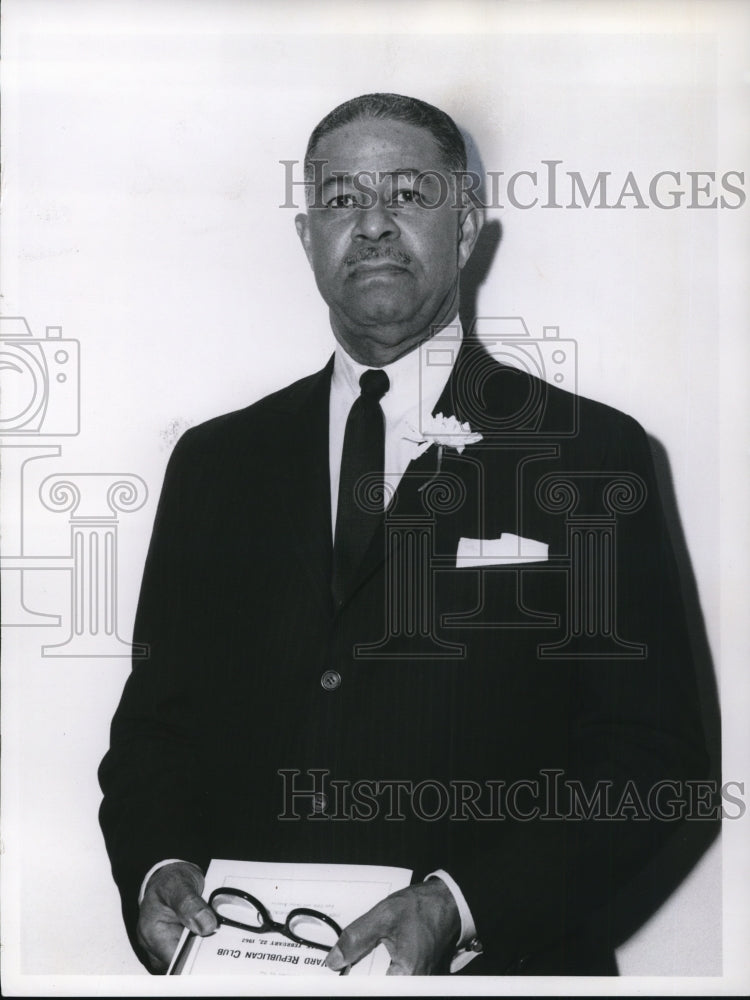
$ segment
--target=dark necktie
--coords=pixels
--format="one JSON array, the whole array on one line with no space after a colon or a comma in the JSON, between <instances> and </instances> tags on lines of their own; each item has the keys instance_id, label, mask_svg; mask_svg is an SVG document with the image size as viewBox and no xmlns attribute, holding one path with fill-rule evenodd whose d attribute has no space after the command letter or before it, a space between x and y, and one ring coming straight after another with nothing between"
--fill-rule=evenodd
<instances>
[{"instance_id":1,"label":"dark necktie","mask_svg":"<svg viewBox=\"0 0 750 1000\"><path fill-rule=\"evenodd\" d=\"M361 393L352 406L346 424L341 465L334 545L332 590L337 604L344 599L365 553L382 512L385 441L385 422L380 400L390 387L389 378L383 370L372 369L363 373L360 379ZM362 503L362 494L365 487L367 496L372 502ZM356 495L358 482L360 495ZM367 476L367 483L361 482Z\"/></svg>"}]
</instances>

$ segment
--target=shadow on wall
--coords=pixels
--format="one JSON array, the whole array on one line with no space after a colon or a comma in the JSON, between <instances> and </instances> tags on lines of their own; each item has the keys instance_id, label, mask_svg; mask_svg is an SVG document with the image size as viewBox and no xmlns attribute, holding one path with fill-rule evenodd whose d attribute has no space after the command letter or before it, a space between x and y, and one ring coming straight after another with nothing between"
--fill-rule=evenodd
<instances>
[{"instance_id":1,"label":"shadow on wall","mask_svg":"<svg viewBox=\"0 0 750 1000\"><path fill-rule=\"evenodd\" d=\"M460 290L460 319L464 330L471 330L477 315L477 304L478 292L490 270L502 237L502 225L497 219L485 223L479 235L474 250L461 275ZM480 202L486 204L484 180L486 176L484 165L472 136L466 130L461 129L467 152L467 172L483 179L475 191Z\"/></svg>"},{"instance_id":2,"label":"shadow on wall","mask_svg":"<svg viewBox=\"0 0 750 1000\"><path fill-rule=\"evenodd\" d=\"M710 769L706 779L717 791L721 784L721 727L717 684L695 578L678 510L667 452L659 441L649 435L649 441L665 518L675 554L682 598L684 603ZM676 824L675 833L651 861L619 894L614 926L609 926L618 947L623 944L648 920L655 914L693 870L720 832L720 819L706 819ZM718 791L711 802L705 804L720 807Z\"/></svg>"},{"instance_id":3,"label":"shadow on wall","mask_svg":"<svg viewBox=\"0 0 750 1000\"><path fill-rule=\"evenodd\" d=\"M477 306L478 292L490 270L502 237L502 228L499 220L492 220L484 225L480 233L474 250L461 275L460 294L460 319L464 330L468 331L473 329L473 324L477 317Z\"/></svg>"}]
</instances>

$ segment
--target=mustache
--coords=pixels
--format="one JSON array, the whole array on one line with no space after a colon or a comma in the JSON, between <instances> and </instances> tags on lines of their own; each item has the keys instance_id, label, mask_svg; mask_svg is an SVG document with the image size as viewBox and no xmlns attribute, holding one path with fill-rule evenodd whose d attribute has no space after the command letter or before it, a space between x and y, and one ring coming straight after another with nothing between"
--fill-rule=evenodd
<instances>
[{"instance_id":1,"label":"mustache","mask_svg":"<svg viewBox=\"0 0 750 1000\"><path fill-rule=\"evenodd\" d=\"M355 253L344 258L344 264L351 267L361 262L379 259L392 261L397 264L407 266L411 263L411 257L404 252L390 245L386 245L382 247L365 247L361 248Z\"/></svg>"}]
</instances>

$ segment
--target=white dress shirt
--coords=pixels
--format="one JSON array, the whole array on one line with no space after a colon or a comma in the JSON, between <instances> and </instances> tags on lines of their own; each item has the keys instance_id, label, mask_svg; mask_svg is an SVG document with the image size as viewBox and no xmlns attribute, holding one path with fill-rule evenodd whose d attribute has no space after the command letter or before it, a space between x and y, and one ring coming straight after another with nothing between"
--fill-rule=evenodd
<instances>
[{"instance_id":1,"label":"white dress shirt","mask_svg":"<svg viewBox=\"0 0 750 1000\"><path fill-rule=\"evenodd\" d=\"M388 486L387 497L396 488L411 459L415 456L414 431L420 431L424 418L429 417L449 378L462 338L461 327L457 315L453 322L413 350L382 369L388 375L390 386L380 402L385 418L385 479ZM353 360L338 343L335 354L330 396L329 447L332 528L335 533L341 461L346 423L351 406L361 393L359 378L369 367Z\"/></svg>"}]
</instances>

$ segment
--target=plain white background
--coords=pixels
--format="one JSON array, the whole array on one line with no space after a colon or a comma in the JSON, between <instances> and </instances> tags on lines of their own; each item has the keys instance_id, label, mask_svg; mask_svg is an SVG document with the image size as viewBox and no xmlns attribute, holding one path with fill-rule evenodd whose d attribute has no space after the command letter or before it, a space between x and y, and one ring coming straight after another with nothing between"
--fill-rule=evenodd
<instances>
[{"instance_id":1,"label":"plain white background","mask_svg":"<svg viewBox=\"0 0 750 1000\"><path fill-rule=\"evenodd\" d=\"M542 159L557 159L591 183L599 171L610 171L616 193L630 170L644 189L659 170L743 170L748 157L740 116L747 109L746 12L739 4L476 3L268 4L253 2L93 2L10 0L4 10L3 316L25 316L36 337L52 324L81 343L81 430L76 437L44 439L62 445L62 455L30 464L23 499L26 554L64 557L70 544L67 516L42 509L37 487L51 473L132 473L144 479L150 494L143 508L119 518L118 606L121 635L129 637L156 500L171 447L184 427L245 404L323 365L333 347L327 319L284 201L283 159L301 159L310 129L332 107L356 93L392 89L444 107L474 139L487 171L543 170ZM578 390L633 414L666 450L724 700L727 779L744 780L747 768L746 686L743 681L746 460L745 270L748 209L635 209L630 198L624 210L491 209L503 236L478 301L478 315L523 317L533 337L551 324L578 344ZM96 815L99 801L96 767L107 746L109 723L129 667L126 659L42 657L41 645L63 641L71 625L68 572L42 570L26 574L27 602L36 611L63 615L60 628L5 629L4 686L5 988L54 993L74 988L117 994L126 975L144 972L128 949ZM745 960L737 945L748 938L746 900L736 892L746 875L747 819L725 824L723 873L718 844L660 913L618 953L623 975L719 976L679 982L681 991L729 991ZM4 482L7 511L21 486ZM650 989L674 990L677 980L661 979ZM155 989L143 974L131 989Z\"/></svg>"}]
</instances>

